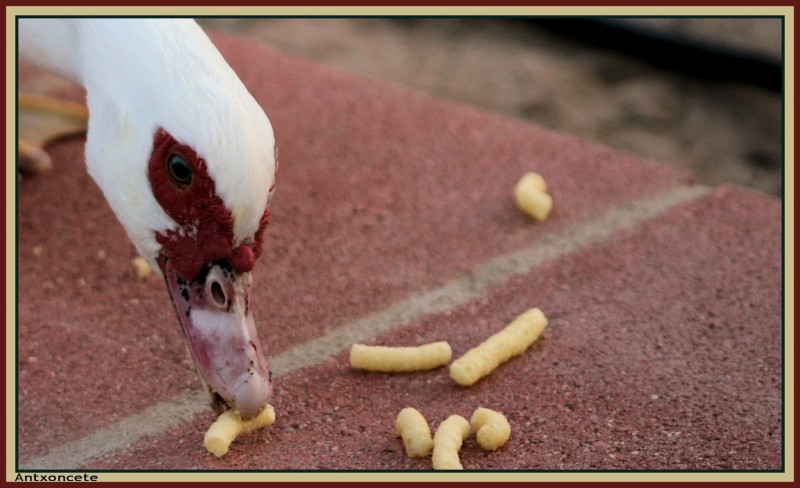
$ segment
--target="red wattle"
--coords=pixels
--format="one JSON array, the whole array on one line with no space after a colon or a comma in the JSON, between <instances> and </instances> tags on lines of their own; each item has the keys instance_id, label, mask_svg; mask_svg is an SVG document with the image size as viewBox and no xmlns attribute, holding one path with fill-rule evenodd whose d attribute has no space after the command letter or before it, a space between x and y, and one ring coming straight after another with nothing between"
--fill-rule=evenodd
<instances>
[{"instance_id":1,"label":"red wattle","mask_svg":"<svg viewBox=\"0 0 800 488\"><path fill-rule=\"evenodd\" d=\"M237 272L248 272L253 269L255 262L255 257L253 251L250 246L243 244L235 249L230 259L231 264Z\"/></svg>"}]
</instances>

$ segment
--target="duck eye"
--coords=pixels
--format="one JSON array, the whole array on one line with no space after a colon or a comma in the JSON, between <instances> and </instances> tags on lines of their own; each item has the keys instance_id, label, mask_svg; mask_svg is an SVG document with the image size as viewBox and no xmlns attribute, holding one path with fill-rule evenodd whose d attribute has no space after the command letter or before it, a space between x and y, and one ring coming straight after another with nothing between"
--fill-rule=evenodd
<instances>
[{"instance_id":1,"label":"duck eye","mask_svg":"<svg viewBox=\"0 0 800 488\"><path fill-rule=\"evenodd\" d=\"M188 162L182 156L173 153L168 159L167 162L168 173L173 183L181 187L189 185L192 179L192 169Z\"/></svg>"}]
</instances>

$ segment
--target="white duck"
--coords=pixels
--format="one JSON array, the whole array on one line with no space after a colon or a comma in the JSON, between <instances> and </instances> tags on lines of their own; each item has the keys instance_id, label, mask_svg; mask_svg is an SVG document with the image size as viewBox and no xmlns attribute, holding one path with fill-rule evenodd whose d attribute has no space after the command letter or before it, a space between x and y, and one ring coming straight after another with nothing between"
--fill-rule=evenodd
<instances>
[{"instance_id":1,"label":"white duck","mask_svg":"<svg viewBox=\"0 0 800 488\"><path fill-rule=\"evenodd\" d=\"M234 406L247 418L258 414L271 395L271 373L249 309L250 273L260 253L263 234L269 219L268 202L274 187L276 164L273 131L267 116L199 26L189 19L47 19L21 18L19 22L19 53L31 63L85 85L90 116L85 150L88 169L139 252L155 271L163 275L199 375L211 394L211 404L217 413Z\"/></svg>"}]
</instances>

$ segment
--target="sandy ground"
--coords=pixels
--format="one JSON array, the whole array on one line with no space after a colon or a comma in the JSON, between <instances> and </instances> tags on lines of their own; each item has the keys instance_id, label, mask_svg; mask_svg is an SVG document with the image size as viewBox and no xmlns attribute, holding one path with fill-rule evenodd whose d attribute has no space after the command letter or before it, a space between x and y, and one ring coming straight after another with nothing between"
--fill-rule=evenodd
<instances>
[{"instance_id":1,"label":"sandy ground","mask_svg":"<svg viewBox=\"0 0 800 488\"><path fill-rule=\"evenodd\" d=\"M647 62L573 41L523 21L498 19L401 19L308 18L250 19L201 19L203 27L250 37L274 46L286 52L325 63L372 78L398 83L439 97L477 106L575 135L645 157L692 169L701 182L711 185L734 183L780 196L782 192L782 102L780 94L738 82L706 81L656 68ZM652 26L779 58L781 50L780 20L712 19L645 19Z\"/></svg>"}]
</instances>

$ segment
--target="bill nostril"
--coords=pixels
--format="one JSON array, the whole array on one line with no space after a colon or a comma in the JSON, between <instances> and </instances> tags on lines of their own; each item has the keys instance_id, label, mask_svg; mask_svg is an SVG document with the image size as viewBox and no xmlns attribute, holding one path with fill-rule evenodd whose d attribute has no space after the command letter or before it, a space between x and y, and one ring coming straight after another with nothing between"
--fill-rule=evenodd
<instances>
[{"instance_id":1,"label":"bill nostril","mask_svg":"<svg viewBox=\"0 0 800 488\"><path fill-rule=\"evenodd\" d=\"M211 282L210 287L210 294L213 301L216 306L220 308L226 308L228 301L223 286L216 280Z\"/></svg>"}]
</instances>

